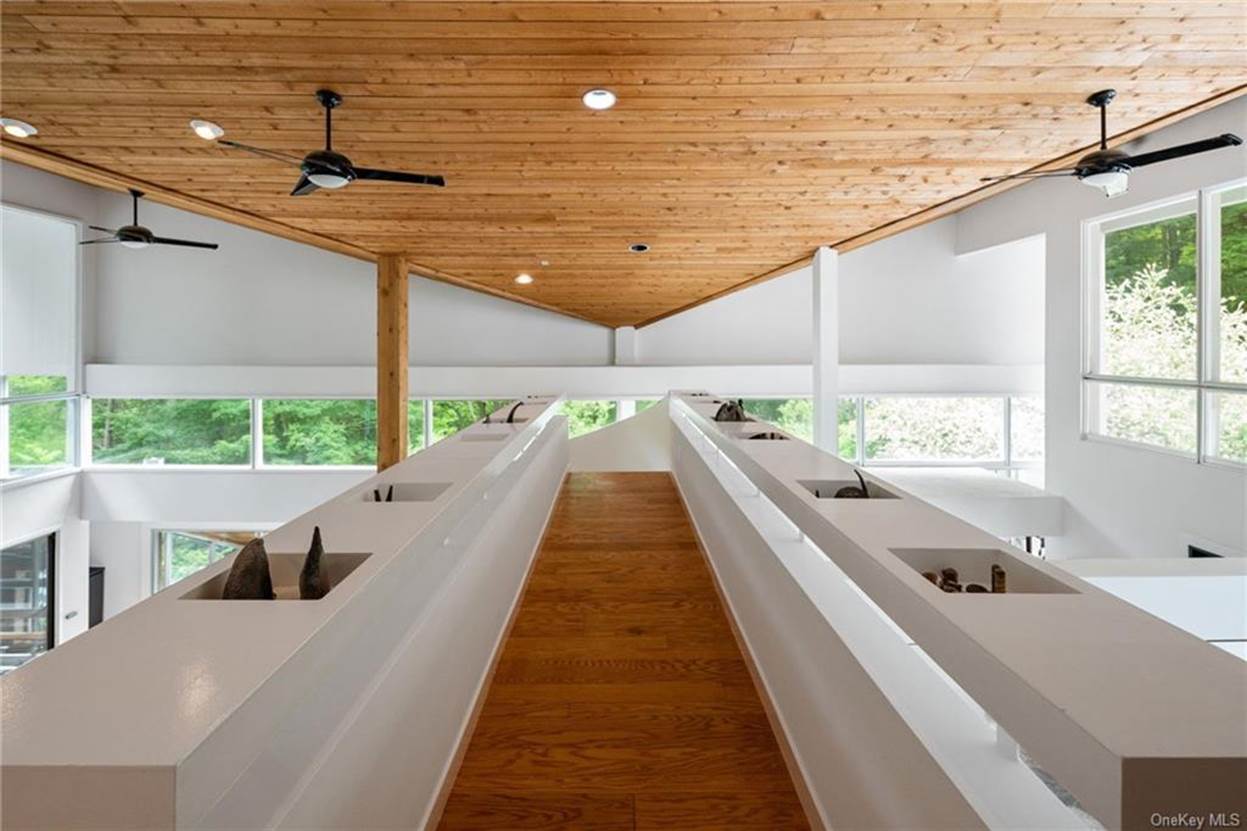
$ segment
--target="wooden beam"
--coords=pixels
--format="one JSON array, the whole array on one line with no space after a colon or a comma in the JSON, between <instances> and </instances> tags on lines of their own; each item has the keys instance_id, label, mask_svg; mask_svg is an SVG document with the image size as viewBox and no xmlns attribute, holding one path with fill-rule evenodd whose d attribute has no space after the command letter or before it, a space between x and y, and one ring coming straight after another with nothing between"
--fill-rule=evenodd
<instances>
[{"instance_id":1,"label":"wooden beam","mask_svg":"<svg viewBox=\"0 0 1247 831\"><path fill-rule=\"evenodd\" d=\"M377 257L377 464L379 472L403 460L408 452L408 267L404 257L398 254L382 254Z\"/></svg>"}]
</instances>

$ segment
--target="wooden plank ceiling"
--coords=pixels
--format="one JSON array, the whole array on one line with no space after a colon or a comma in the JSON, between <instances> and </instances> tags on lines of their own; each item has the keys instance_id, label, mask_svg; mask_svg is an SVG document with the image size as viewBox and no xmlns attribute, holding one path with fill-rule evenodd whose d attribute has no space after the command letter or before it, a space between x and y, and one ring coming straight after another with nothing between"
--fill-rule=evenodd
<instances>
[{"instance_id":1,"label":"wooden plank ceiling","mask_svg":"<svg viewBox=\"0 0 1247 831\"><path fill-rule=\"evenodd\" d=\"M1121 92L1111 111L1110 130L1124 134L1241 87L1247 64L1247 18L1240 0L1021 0L769 2L302 2L33 2L4 0L2 26L3 114L36 124L37 138L4 141L6 156L92 180L141 180L163 200L364 256L400 251L437 276L614 326L645 323L802 260L820 243L850 247L979 197L979 176L1025 169L1088 146L1098 126L1084 96L1109 85ZM287 196L298 171L203 142L187 129L191 117L218 121L232 139L298 155L322 146L322 119L312 92L327 85L347 98L335 118L335 146L364 166L443 173L445 190L366 182L300 199ZM581 92L599 85L618 92L619 104L605 113L582 107ZM537 277L527 288L512 282L521 270ZM653 246L647 255L628 252L633 241Z\"/></svg>"}]
</instances>

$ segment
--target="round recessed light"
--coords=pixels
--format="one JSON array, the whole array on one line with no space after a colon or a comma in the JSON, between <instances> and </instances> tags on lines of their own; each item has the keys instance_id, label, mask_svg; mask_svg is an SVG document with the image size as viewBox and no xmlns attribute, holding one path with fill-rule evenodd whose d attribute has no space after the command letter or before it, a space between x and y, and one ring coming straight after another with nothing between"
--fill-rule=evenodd
<instances>
[{"instance_id":1,"label":"round recessed light","mask_svg":"<svg viewBox=\"0 0 1247 831\"><path fill-rule=\"evenodd\" d=\"M223 136L226 131L217 124L210 121L198 119L194 119L189 122L191 128L196 135L202 139L210 141L217 139Z\"/></svg>"},{"instance_id":2,"label":"round recessed light","mask_svg":"<svg viewBox=\"0 0 1247 831\"><path fill-rule=\"evenodd\" d=\"M617 95L609 90L602 88L596 88L585 92L582 97L582 101L586 107L595 110L605 110L609 109L615 105L617 101Z\"/></svg>"},{"instance_id":3,"label":"round recessed light","mask_svg":"<svg viewBox=\"0 0 1247 831\"><path fill-rule=\"evenodd\" d=\"M33 125L17 119L7 118L0 118L0 127L2 127L5 133L18 138L26 138L37 134L38 130Z\"/></svg>"},{"instance_id":4,"label":"round recessed light","mask_svg":"<svg viewBox=\"0 0 1247 831\"><path fill-rule=\"evenodd\" d=\"M517 284L526 285L533 283L534 279L530 274L524 273L520 273L513 279Z\"/></svg>"},{"instance_id":5,"label":"round recessed light","mask_svg":"<svg viewBox=\"0 0 1247 831\"><path fill-rule=\"evenodd\" d=\"M639 242L629 245L629 251L636 253L645 253L650 250L650 246L645 243Z\"/></svg>"},{"instance_id":6,"label":"round recessed light","mask_svg":"<svg viewBox=\"0 0 1247 831\"><path fill-rule=\"evenodd\" d=\"M547 259L543 259L539 261L540 266L544 268L544 267L548 267L550 265L550 261Z\"/></svg>"}]
</instances>

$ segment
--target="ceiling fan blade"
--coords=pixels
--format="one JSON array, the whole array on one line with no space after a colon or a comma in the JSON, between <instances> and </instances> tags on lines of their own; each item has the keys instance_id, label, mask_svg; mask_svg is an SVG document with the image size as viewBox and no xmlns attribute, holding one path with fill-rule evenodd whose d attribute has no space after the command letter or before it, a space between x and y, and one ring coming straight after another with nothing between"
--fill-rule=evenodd
<instances>
[{"instance_id":1,"label":"ceiling fan blade","mask_svg":"<svg viewBox=\"0 0 1247 831\"><path fill-rule=\"evenodd\" d=\"M113 229L104 228L99 226L89 225L88 228L92 230L100 231L101 232L112 235L116 235L117 231Z\"/></svg>"},{"instance_id":2,"label":"ceiling fan blade","mask_svg":"<svg viewBox=\"0 0 1247 831\"><path fill-rule=\"evenodd\" d=\"M119 242L119 239L115 237L109 237L105 238L94 239L86 240L79 241L79 245L86 245L110 243L114 243Z\"/></svg>"},{"instance_id":3,"label":"ceiling fan blade","mask_svg":"<svg viewBox=\"0 0 1247 831\"><path fill-rule=\"evenodd\" d=\"M355 167L354 171L358 179L407 183L444 187L445 183L444 176L381 170Z\"/></svg>"},{"instance_id":4,"label":"ceiling fan blade","mask_svg":"<svg viewBox=\"0 0 1247 831\"><path fill-rule=\"evenodd\" d=\"M1062 170L1024 172L979 178L981 182L986 182L1002 181L1023 178L1037 178L1055 176L1065 176L1074 175L1076 171L1073 169L1060 169Z\"/></svg>"},{"instance_id":5,"label":"ceiling fan blade","mask_svg":"<svg viewBox=\"0 0 1247 831\"><path fill-rule=\"evenodd\" d=\"M211 243L160 237L151 237L151 243L156 244L199 248L213 250L219 249L219 245L215 243Z\"/></svg>"},{"instance_id":6,"label":"ceiling fan blade","mask_svg":"<svg viewBox=\"0 0 1247 831\"><path fill-rule=\"evenodd\" d=\"M217 143L221 145L247 152L260 157L288 164L301 165L303 161L301 158L288 154L256 147L231 140L221 139Z\"/></svg>"},{"instance_id":7,"label":"ceiling fan blade","mask_svg":"<svg viewBox=\"0 0 1247 831\"><path fill-rule=\"evenodd\" d=\"M292 196L304 196L313 193L319 189L317 185L311 181L306 174L302 174L290 194Z\"/></svg>"},{"instance_id":8,"label":"ceiling fan blade","mask_svg":"<svg viewBox=\"0 0 1247 831\"><path fill-rule=\"evenodd\" d=\"M1131 168L1135 168L1218 149L1242 144L1242 139L1234 134L1227 133L1216 137L1167 148L1147 153L1132 156L1125 161Z\"/></svg>"}]
</instances>

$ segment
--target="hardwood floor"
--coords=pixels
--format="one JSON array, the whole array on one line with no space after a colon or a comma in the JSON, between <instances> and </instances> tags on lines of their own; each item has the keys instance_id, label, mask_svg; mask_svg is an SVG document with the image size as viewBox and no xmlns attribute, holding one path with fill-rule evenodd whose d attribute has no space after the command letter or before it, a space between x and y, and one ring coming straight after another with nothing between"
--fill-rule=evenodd
<instances>
[{"instance_id":1,"label":"hardwood floor","mask_svg":"<svg viewBox=\"0 0 1247 831\"><path fill-rule=\"evenodd\" d=\"M441 822L441 829L769 829L807 828L798 798L670 476L664 473L574 473L565 482L548 531Z\"/></svg>"}]
</instances>

